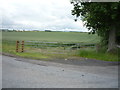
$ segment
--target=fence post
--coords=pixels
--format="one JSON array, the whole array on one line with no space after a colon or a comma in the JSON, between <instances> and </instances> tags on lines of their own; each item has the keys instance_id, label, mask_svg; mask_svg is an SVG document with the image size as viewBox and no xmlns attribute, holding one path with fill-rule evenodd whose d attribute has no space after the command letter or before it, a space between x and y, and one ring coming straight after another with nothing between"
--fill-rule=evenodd
<instances>
[{"instance_id":1,"label":"fence post","mask_svg":"<svg viewBox=\"0 0 120 90\"><path fill-rule=\"evenodd\" d=\"M22 47L21 50L22 48L21 52L24 52L24 42L23 40L21 44Z\"/></svg>"},{"instance_id":2,"label":"fence post","mask_svg":"<svg viewBox=\"0 0 120 90\"><path fill-rule=\"evenodd\" d=\"M19 45L19 41L16 41L16 52L18 52Z\"/></svg>"}]
</instances>

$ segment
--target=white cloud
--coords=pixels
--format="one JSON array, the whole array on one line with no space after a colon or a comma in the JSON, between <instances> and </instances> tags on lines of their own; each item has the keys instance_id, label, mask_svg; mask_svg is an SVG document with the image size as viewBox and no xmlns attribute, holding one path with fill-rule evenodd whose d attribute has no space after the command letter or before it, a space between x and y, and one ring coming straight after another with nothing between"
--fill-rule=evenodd
<instances>
[{"instance_id":1,"label":"white cloud","mask_svg":"<svg viewBox=\"0 0 120 90\"><path fill-rule=\"evenodd\" d=\"M77 22L74 22L74 16L71 15L72 5L70 4L70 0L3 0L1 5L2 13L2 23L3 28L23 29L31 29L29 30L36 29L43 30L47 29L60 30L72 30L87 31L87 30L84 26L83 28L83 23L81 21Z\"/></svg>"}]
</instances>

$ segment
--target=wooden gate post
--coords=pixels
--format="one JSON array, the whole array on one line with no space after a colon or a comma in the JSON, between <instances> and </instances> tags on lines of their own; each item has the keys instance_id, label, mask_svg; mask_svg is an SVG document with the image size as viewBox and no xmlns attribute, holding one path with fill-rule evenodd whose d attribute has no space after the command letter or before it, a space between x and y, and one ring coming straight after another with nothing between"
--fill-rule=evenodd
<instances>
[{"instance_id":1,"label":"wooden gate post","mask_svg":"<svg viewBox=\"0 0 120 90\"><path fill-rule=\"evenodd\" d=\"M19 46L19 41L16 41L16 52L18 52Z\"/></svg>"},{"instance_id":2,"label":"wooden gate post","mask_svg":"<svg viewBox=\"0 0 120 90\"><path fill-rule=\"evenodd\" d=\"M21 45L22 49L21 47L21 52L24 52L24 41L22 41Z\"/></svg>"}]
</instances>

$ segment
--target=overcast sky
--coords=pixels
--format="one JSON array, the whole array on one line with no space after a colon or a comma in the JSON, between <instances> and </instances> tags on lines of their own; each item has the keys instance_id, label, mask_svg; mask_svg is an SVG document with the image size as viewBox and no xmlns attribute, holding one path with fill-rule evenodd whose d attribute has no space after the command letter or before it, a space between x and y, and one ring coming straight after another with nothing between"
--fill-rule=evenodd
<instances>
[{"instance_id":1,"label":"overcast sky","mask_svg":"<svg viewBox=\"0 0 120 90\"><path fill-rule=\"evenodd\" d=\"M15 29L33 30L44 30L48 29L53 30L59 30L66 31L70 30L75 31L88 31L83 25L82 21L80 20L77 22L74 21L75 17L71 15L71 11L73 8L74 7L70 4L70 0L2 0L1 2L1 6L0 6L2 10L2 28Z\"/></svg>"}]
</instances>

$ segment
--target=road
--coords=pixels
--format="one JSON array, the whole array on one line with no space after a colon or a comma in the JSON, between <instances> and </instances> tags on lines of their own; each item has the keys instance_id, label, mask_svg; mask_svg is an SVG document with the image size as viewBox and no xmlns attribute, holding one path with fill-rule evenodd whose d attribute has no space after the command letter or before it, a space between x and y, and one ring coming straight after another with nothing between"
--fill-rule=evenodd
<instances>
[{"instance_id":1,"label":"road","mask_svg":"<svg viewBox=\"0 0 120 90\"><path fill-rule=\"evenodd\" d=\"M74 65L58 63L45 61L32 60L20 58L10 57L6 56L2 56L2 88L118 88L118 67L117 65L99 66L89 66L81 65L83 66L78 65Z\"/></svg>"}]
</instances>

